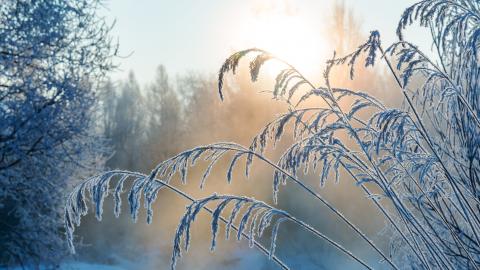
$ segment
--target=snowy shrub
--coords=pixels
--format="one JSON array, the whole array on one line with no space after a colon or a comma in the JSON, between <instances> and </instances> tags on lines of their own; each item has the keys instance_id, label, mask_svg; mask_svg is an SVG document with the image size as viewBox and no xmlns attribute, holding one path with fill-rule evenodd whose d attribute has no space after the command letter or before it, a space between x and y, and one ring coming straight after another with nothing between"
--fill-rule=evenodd
<instances>
[{"instance_id":1,"label":"snowy shrub","mask_svg":"<svg viewBox=\"0 0 480 270\"><path fill-rule=\"evenodd\" d=\"M108 34L111 28L96 14L101 1L91 0L64 0L60 1L42 0L1 0L0 5L0 266L10 266L33 267L41 264L46 267L55 266L65 254L65 243L62 236L62 214L61 207L69 179L85 175L78 172L80 167L86 173L104 149L103 143L92 131L91 112L95 104L94 90L96 82L112 67L111 60L115 47Z\"/></svg>"},{"instance_id":2,"label":"snowy shrub","mask_svg":"<svg viewBox=\"0 0 480 270\"><path fill-rule=\"evenodd\" d=\"M103 202L108 193L113 193L115 200L115 215L119 215L124 182L130 182L128 201L133 219L137 219L142 197L147 213L147 223L152 221L152 204L162 189L173 191L191 202L181 220L174 238L172 264L173 269L182 250L188 248L190 241L190 227L199 211L204 210L212 215L212 249L215 248L219 222L226 223L226 237L232 229L237 232L237 238L245 237L254 246L274 260L283 269L289 268L274 254L277 229L284 222L292 222L331 244L366 268L371 268L368 264L314 228L287 212L251 198L215 194L205 198L194 198L172 185L172 177L178 173L183 183L187 181L187 172L200 158L209 162L201 181L201 187L215 164L223 158L232 157L226 172L226 181L231 182L233 168L238 165L242 158L246 159L245 176L249 177L252 161L268 164L273 170L272 190L275 204L281 186L290 183L298 186L341 219L357 235L384 259L386 267L397 269L478 269L480 264L480 154L478 150L480 143L480 97L478 90L480 79L479 52L480 40L480 5L478 1L451 0L423 0L408 8L401 17L397 31L399 41L387 47L382 46L379 32L372 31L368 40L349 55L333 58L327 62L323 86L315 86L295 68L266 51L254 48L235 53L225 61L219 72L218 87L220 99L226 98L223 90L225 74L236 72L242 59L249 59L251 80L257 81L262 65L269 61L280 61L286 67L277 75L271 94L275 99L288 105L288 111L266 125L248 146L227 142L201 146L181 153L160 163L148 175L126 171L111 171L92 177L74 189L68 198L65 211L65 225L70 246L73 251L74 228L80 224L81 217L87 214L87 192L91 194L97 218L101 219ZM302 178L310 170L318 171L321 186L331 177L338 181L341 175L349 175L385 219L392 237L390 253L379 248L355 225ZM339 65L350 67L350 77L355 77L355 66L364 61L365 67L384 64L398 84L398 88L384 90L402 92L404 104L397 108L390 108L365 92L333 87L330 82L330 71ZM435 57L428 56L403 38L403 30L414 22L431 30ZM274 146L285 136L287 128L292 130L294 141L278 160L271 160L265 156L269 144ZM256 240L267 227L271 228L271 243L268 248Z\"/></svg>"}]
</instances>

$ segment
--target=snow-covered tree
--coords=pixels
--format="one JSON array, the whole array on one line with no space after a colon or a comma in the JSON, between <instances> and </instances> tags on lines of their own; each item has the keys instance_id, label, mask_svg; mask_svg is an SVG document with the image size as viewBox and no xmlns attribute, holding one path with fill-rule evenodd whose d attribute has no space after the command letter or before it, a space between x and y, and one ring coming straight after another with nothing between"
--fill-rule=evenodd
<instances>
[{"instance_id":1,"label":"snow-covered tree","mask_svg":"<svg viewBox=\"0 0 480 270\"><path fill-rule=\"evenodd\" d=\"M148 147L155 149L151 155L150 160L160 160L165 158L176 152L179 145L179 139L181 135L182 122L181 105L178 94L172 83L169 79L168 75L164 66L160 65L157 69L155 78L153 83L148 87L146 92L147 108L149 117L147 127L147 143Z\"/></svg>"},{"instance_id":2,"label":"snow-covered tree","mask_svg":"<svg viewBox=\"0 0 480 270\"><path fill-rule=\"evenodd\" d=\"M109 37L110 26L97 13L102 1L92 0L1 0L0 5L0 250L0 265L55 265L63 255L62 248L60 216L64 188L68 185L68 179L74 175L80 167L89 169L103 149L102 141L93 134L91 112L95 104L94 88L108 70L113 68L112 59L117 47Z\"/></svg>"},{"instance_id":3,"label":"snow-covered tree","mask_svg":"<svg viewBox=\"0 0 480 270\"><path fill-rule=\"evenodd\" d=\"M107 163L107 167L125 167L134 170L139 170L141 152L140 147L145 138L145 112L144 99L141 93L141 89L136 79L134 72L130 71L128 75L128 78L124 81L114 85L109 81L101 88L102 96L101 100L103 113L99 116L103 119L103 131L105 136L110 142L114 150L114 153Z\"/></svg>"}]
</instances>

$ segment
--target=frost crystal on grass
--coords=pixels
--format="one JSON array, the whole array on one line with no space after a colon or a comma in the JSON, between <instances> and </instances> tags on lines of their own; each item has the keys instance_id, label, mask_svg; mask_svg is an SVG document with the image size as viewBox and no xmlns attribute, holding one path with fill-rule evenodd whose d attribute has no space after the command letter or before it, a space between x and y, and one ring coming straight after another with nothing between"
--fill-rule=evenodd
<instances>
[{"instance_id":1,"label":"frost crystal on grass","mask_svg":"<svg viewBox=\"0 0 480 270\"><path fill-rule=\"evenodd\" d=\"M149 176L131 172L115 171L89 179L70 194L65 213L65 220L70 247L73 248L73 228L79 225L80 217L87 213L85 191L91 191L97 215L101 217L102 202L108 194L109 181L120 179L115 188L115 215L119 213L120 195L126 174L134 183L128 195L132 216L136 220L141 194L146 198L147 222L151 221L152 211L151 206L161 188L166 187L191 201L177 228L173 243L172 269L183 251L190 245L190 228L202 208L212 215L211 232L211 250L216 248L220 222L226 223L225 232L227 239L232 229L236 231L238 241L243 237L286 270L286 265L274 255L279 226L286 219L324 240L367 269L371 267L349 251L314 228L284 211L250 198L227 195L214 195L198 200L191 197L171 185L173 176L178 172L183 183L187 182L187 171L201 157L208 162L199 185L204 187L207 178L219 160L232 156L226 172L226 182L231 183L234 168L245 155L245 177L252 177L251 168L253 161L268 165L272 170L272 198L277 203L281 185L294 184L341 220L392 268L433 269L479 269L480 253L480 150L480 103L479 96L480 70L478 56L480 29L480 5L478 1L449 0L425 0L417 3L406 10L400 20L397 30L399 41L384 49L378 31L372 31L367 41L351 53L328 61L324 74L325 86L316 87L291 65L267 52L256 48L237 52L226 60L219 71L218 92L223 100L224 74L231 71L235 73L241 59L251 53L250 74L253 81L257 80L262 64L274 59L285 66L276 77L273 89L270 93L278 102L285 102L289 109L265 125L246 147L235 143L216 143L190 149L160 163ZM318 184L321 188L334 176L334 182L342 181L341 176L346 175L357 185L385 219L392 236L392 249L388 255L336 208L318 193L316 188L301 179L302 174L315 173L319 179ZM404 103L397 108L390 108L365 92L332 87L330 80L330 71L340 65L348 65L350 78L354 78L356 62L364 58L366 67L383 64L397 84L397 89L385 89L403 95ZM416 46L404 40L403 30L415 21L431 30L436 58L430 58ZM293 135L293 141L278 159L272 160L265 156L270 146L276 147L286 134ZM255 236L261 236L268 226L273 230L269 250L255 240ZM212 211L207 205L215 203L216 207ZM299 92L300 86L309 88ZM318 104L322 106L314 107L308 104Z\"/></svg>"}]
</instances>

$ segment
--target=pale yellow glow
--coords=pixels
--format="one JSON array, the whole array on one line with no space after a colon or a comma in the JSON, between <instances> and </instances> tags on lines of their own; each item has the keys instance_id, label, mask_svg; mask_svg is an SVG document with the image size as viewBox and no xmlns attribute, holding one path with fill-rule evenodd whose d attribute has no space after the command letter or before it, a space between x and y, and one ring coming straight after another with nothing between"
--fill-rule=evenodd
<instances>
[{"instance_id":1,"label":"pale yellow glow","mask_svg":"<svg viewBox=\"0 0 480 270\"><path fill-rule=\"evenodd\" d=\"M298 14L291 14L283 10L272 9L255 14L246 20L242 22L241 31L244 41L252 46L266 50L272 53L276 56L288 62L307 75L311 75L318 76L324 66L325 51L322 45L321 30L315 28L313 24L308 22ZM265 67L271 75L275 74L282 66L278 63L269 62Z\"/></svg>"}]
</instances>

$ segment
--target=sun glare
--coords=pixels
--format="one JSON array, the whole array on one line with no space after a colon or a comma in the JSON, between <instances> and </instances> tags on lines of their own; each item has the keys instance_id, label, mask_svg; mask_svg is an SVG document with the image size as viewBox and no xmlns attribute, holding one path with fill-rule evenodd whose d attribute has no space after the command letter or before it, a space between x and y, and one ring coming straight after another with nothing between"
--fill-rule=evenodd
<instances>
[{"instance_id":1,"label":"sun glare","mask_svg":"<svg viewBox=\"0 0 480 270\"><path fill-rule=\"evenodd\" d=\"M324 55L320 30L315 28L303 18L299 15L273 9L258 13L253 16L242 25L245 40L252 46L267 50L276 56L288 62L307 75L317 75L321 71ZM283 66L277 62L268 62L266 66L267 71L272 75L276 74Z\"/></svg>"}]
</instances>

